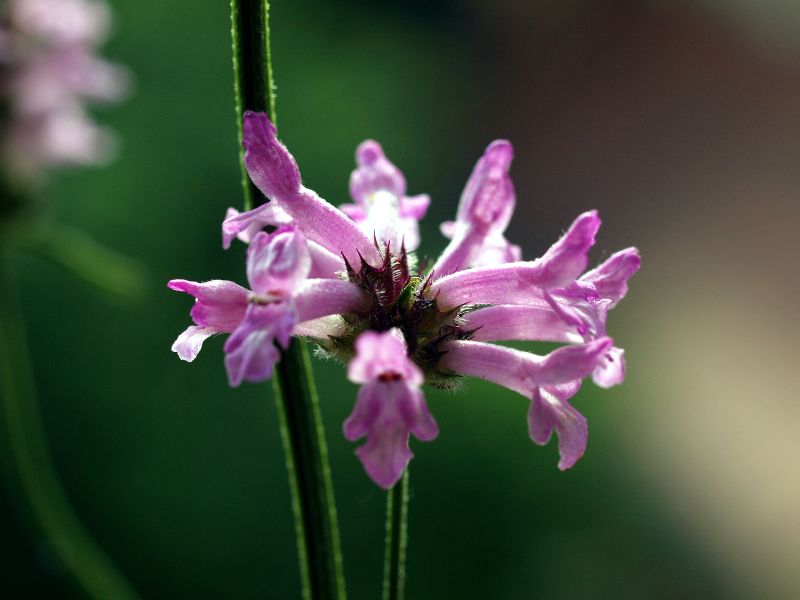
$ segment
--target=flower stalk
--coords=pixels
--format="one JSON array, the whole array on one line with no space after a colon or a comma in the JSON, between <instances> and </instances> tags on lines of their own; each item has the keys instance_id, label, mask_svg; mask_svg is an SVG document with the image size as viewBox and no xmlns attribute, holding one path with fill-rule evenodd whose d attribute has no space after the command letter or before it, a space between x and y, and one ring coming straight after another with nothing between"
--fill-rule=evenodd
<instances>
[{"instance_id":1,"label":"flower stalk","mask_svg":"<svg viewBox=\"0 0 800 600\"><path fill-rule=\"evenodd\" d=\"M295 338L281 352L281 358L276 367L273 382L291 491L303 595L303 599L345 599L345 591L338 526L324 431L317 394L314 385L305 341ZM231 0L231 10L237 120L241 140L243 117L246 111L268 112L274 124L276 120L273 74L271 62L268 11L268 0ZM242 151L241 158L245 210L261 203L262 194L247 175Z\"/></svg>"},{"instance_id":2,"label":"flower stalk","mask_svg":"<svg viewBox=\"0 0 800 600\"><path fill-rule=\"evenodd\" d=\"M123 600L139 598L133 588L87 532L74 512L62 488L51 460L37 402L32 371L29 361L23 317L18 303L16 288L10 272L9 260L4 249L0 260L0 285L3 291L0 295L0 395L6 442L4 450L10 459L6 475L9 487L20 491L25 496L19 500L25 506L37 532L50 547L87 597L98 600L110 598Z\"/></svg>"},{"instance_id":3,"label":"flower stalk","mask_svg":"<svg viewBox=\"0 0 800 600\"><path fill-rule=\"evenodd\" d=\"M405 567L407 543L407 532L409 493L409 472L407 468L403 475L394 487L387 492L387 504L383 596L383 600L403 600L405 593L405 580L406 574Z\"/></svg>"},{"instance_id":4,"label":"flower stalk","mask_svg":"<svg viewBox=\"0 0 800 600\"><path fill-rule=\"evenodd\" d=\"M242 140L242 116L247 109L269 114L272 122L276 124L276 104L274 79L271 60L269 25L269 0L231 0L232 37L235 93L238 134L238 139ZM240 160L245 210L249 210L261 203L256 200L262 197L260 191L250 179L244 165L244 151L240 146Z\"/></svg>"}]
</instances>

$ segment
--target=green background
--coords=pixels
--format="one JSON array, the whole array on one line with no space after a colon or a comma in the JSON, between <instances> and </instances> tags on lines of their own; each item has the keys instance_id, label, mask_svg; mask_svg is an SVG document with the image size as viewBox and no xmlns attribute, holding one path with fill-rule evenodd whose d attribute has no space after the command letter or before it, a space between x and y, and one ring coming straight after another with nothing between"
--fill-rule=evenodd
<instances>
[{"instance_id":1,"label":"green background","mask_svg":"<svg viewBox=\"0 0 800 600\"><path fill-rule=\"evenodd\" d=\"M575 401L592 429L588 452L573 470L560 473L554 444L539 449L526 436L527 400L492 385L470 380L459 394L425 391L442 433L433 443L412 442L408 598L672 598L791 597L798 578L770 557L798 551L787 533L787 547L770 532L796 528L791 453L768 447L772 425L798 416L787 401L756 425L747 415L718 430L706 426L757 400L718 387L720 378L759 380L757 356L725 356L739 346L775 349L785 332L766 346L746 326L763 313L749 291L770 288L778 299L795 288L771 286L775 262L738 260L739 254L777 244L773 259L790 256L779 223L795 217L797 137L797 48L785 49L778 31L752 38L753 20L707 2L702 9L667 8L655 2L473 3L433 2L391 3L274 1L272 25L280 132L301 166L305 184L336 205L345 202L354 149L362 139L376 138L407 177L410 193L430 192L433 204L423 224L422 255L433 256L445 246L437 225L452 215L471 167L489 140L505 136L515 142L518 210L508 235L530 259L541 254L580 211L597 207L605 220L595 260L632 244L641 248L645 263L626 300L611 314L609 332L627 352L630 373L624 386L602 391L588 382ZM293 598L299 590L291 511L271 386L255 384L229 390L222 362L222 338L210 339L194 364L182 363L168 348L189 323L190 298L166 290L168 278L244 280L243 245L222 251L219 224L227 206L240 206L227 3L115 1L115 32L103 52L131 68L137 83L129 101L98 115L120 134L121 154L109 168L61 173L42 194L55 219L77 226L146 266L148 284L137 301L113 300L54 265L20 252L15 259L49 445L69 498L91 532L145 598ZM384 494L369 481L340 430L357 391L337 365L315 361L337 497L348 587L352 598L378 598L381 584ZM6 493L0 505L0 583L12 597L60 597L75 593L48 546L29 535ZM770 373L766 396L782 398L781 373ZM760 282L738 288L745 271ZM770 315L779 318L784 304L774 299ZM731 345L721 335L740 331ZM779 521L759 521L767 510Z\"/></svg>"}]
</instances>

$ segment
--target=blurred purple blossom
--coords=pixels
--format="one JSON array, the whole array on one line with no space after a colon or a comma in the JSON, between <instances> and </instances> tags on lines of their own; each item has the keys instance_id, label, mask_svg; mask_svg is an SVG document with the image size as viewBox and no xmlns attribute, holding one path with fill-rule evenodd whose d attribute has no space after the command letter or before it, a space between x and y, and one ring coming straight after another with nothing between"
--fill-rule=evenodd
<instances>
[{"instance_id":1,"label":"blurred purple blossom","mask_svg":"<svg viewBox=\"0 0 800 600\"><path fill-rule=\"evenodd\" d=\"M96 57L98 46L105 40L110 24L110 10L102 0L9 0L0 19L0 66L2 73L0 96L7 107L6 120L0 129L3 164L9 178L34 182L41 179L49 167L102 164L114 156L115 140L112 133L94 123L87 110L87 104L113 102L123 98L129 86L128 71Z\"/></svg>"}]
</instances>

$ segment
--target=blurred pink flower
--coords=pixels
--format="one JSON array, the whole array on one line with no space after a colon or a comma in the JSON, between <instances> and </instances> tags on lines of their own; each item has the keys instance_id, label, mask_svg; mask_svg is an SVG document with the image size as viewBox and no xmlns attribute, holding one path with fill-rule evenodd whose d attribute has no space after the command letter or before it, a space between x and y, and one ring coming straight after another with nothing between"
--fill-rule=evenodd
<instances>
[{"instance_id":1,"label":"blurred pink flower","mask_svg":"<svg viewBox=\"0 0 800 600\"><path fill-rule=\"evenodd\" d=\"M422 396L422 382L442 388L452 388L463 374L483 378L523 395L529 400L528 433L537 444L547 443L554 430L559 437L560 469L571 468L584 452L588 435L586 420L569 402L589 375L603 388L621 383L625 374L624 354L606 334L607 312L626 295L628 278L640 267L637 249L622 250L593 270L585 272L601 219L595 210L579 215L563 236L538 260L520 261L520 249L506 240L504 233L514 211L515 195L509 172L514 148L505 140L492 142L476 165L462 195L455 221L444 227L453 239L429 270L416 274L410 251L418 244L418 220L429 206L427 196L405 197L405 179L373 140L359 145L349 187L356 203L337 209L303 186L295 159L276 138L275 128L264 114L249 112L244 116L243 141L247 173L270 201L244 214L230 208L222 227L225 248L235 236L249 243L248 274L253 292L235 306L237 323L210 329L203 310L192 310L193 319L202 332L235 331L224 347L231 384L268 377L279 354L274 342L285 348L290 334L308 336L318 344L320 353L347 362L349 380L362 385L354 410L343 426L349 440L367 436L367 443L356 451L370 477L384 489L394 485L413 456L408 445L410 433L424 442L435 438L439 430ZM490 343L505 340L539 340L566 344L543 356ZM292 236L291 252L283 252L279 261L267 250L275 236ZM328 281L328 295L313 298L316 310L307 311L306 285L322 286ZM288 276L276 280L272 270L280 264ZM260 230L268 225L279 228L272 238ZM261 283L252 276L255 271L269 273ZM234 357L245 352L247 368ZM269 301L260 301L269 287Z\"/></svg>"},{"instance_id":2,"label":"blurred pink flower","mask_svg":"<svg viewBox=\"0 0 800 600\"><path fill-rule=\"evenodd\" d=\"M96 50L107 34L110 18L108 6L99 0L10 0L0 37L0 59L6 73L0 91L9 108L1 139L4 167L10 177L35 181L41 178L48 168L57 166L103 164L113 156L115 145L113 135L93 122L85 106L90 102L112 102L121 99L129 88L129 76L126 70L95 57Z\"/></svg>"}]
</instances>

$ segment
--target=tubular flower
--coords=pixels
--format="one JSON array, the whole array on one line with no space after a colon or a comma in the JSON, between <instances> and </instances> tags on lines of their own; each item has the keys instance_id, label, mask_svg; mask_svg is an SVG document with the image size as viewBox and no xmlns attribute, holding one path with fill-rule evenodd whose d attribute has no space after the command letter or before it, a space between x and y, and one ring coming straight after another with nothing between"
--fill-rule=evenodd
<instances>
[{"instance_id":1,"label":"tubular flower","mask_svg":"<svg viewBox=\"0 0 800 600\"><path fill-rule=\"evenodd\" d=\"M438 435L438 426L429 411L420 388L424 380L422 370L410 360L406 343L401 330L394 328L386 332L365 331L355 341L355 357L348 364L348 378L353 382L361 385L353 412L343 424L344 436L351 442L367 435L367 443L356 451L370 477L383 488L390 488L398 481L413 455L408 444L410 432L423 441L430 441Z\"/></svg>"},{"instance_id":2,"label":"tubular flower","mask_svg":"<svg viewBox=\"0 0 800 600\"><path fill-rule=\"evenodd\" d=\"M227 247L235 236L250 244L247 269L252 292L228 282L193 283L173 280L169 286L197 297L192 316L195 324L180 336L174 348L187 361L196 355L201 340L217 332L233 332L224 347L231 384L267 378L291 334L308 337L318 345L318 353L347 363L349 380L362 385L353 411L343 426L347 440L368 439L357 451L368 475L380 486L388 489L399 479L412 456L408 443L411 434L423 442L435 438L439 429L424 400L421 384L452 389L463 375L483 378L529 399L528 428L534 442L545 445L555 431L559 439L560 469L570 468L584 452L587 439L587 420L569 403L587 376L604 388L623 382L625 371L624 354L606 334L607 313L627 294L627 281L640 266L638 251L632 248L618 252L595 269L585 272L601 221L595 210L582 214L540 259L519 261L520 251L503 237L514 210L515 194L508 172L514 152L509 141L493 141L477 164L461 197L456 220L445 227L452 241L430 269L417 273L412 249L418 244L417 221L427 209L428 197L406 198L404 178L375 142L367 141L358 147L350 188L355 203L337 209L303 186L295 160L278 140L266 114L245 113L243 142L247 172L269 202L243 214L231 209L223 224L223 244ZM490 343L507 340L553 341L564 345L543 356ZM260 230L266 227L280 228L271 235Z\"/></svg>"},{"instance_id":3,"label":"tubular flower","mask_svg":"<svg viewBox=\"0 0 800 600\"><path fill-rule=\"evenodd\" d=\"M168 285L171 289L187 293L197 298L191 313L193 324L177 338L172 348L182 360L191 362L198 354L204 340L217 333L231 333L224 346L226 367L230 384L237 387L243 380L258 381L268 379L279 356L275 343L286 349L295 327L327 316L359 310L366 306L366 297L363 291L349 282L330 278L308 278L315 266L303 233L287 226L270 235L264 232L255 233L248 249L247 276L251 291L231 282L218 280L202 283L172 279Z\"/></svg>"},{"instance_id":4,"label":"tubular flower","mask_svg":"<svg viewBox=\"0 0 800 600\"><path fill-rule=\"evenodd\" d=\"M395 248L405 247L408 251L416 251L420 241L418 221L423 218L430 204L430 197L424 194L411 197L406 196L406 181L399 169L387 159L379 143L368 140L359 145L356 151L356 160L358 168L352 172L350 179L350 193L356 204L341 204L340 209L355 222L369 236L374 236L380 244L389 244Z\"/></svg>"},{"instance_id":5,"label":"tubular flower","mask_svg":"<svg viewBox=\"0 0 800 600\"><path fill-rule=\"evenodd\" d=\"M113 150L113 135L93 122L86 109L87 102L113 102L125 95L129 78L127 72L96 57L95 52L106 36L110 21L108 6L100 0L10 0L0 16L0 62L4 75L0 88L0 95L7 106L6 119L0 128L3 158L8 177L36 182L46 169L53 166L99 164L107 161Z\"/></svg>"},{"instance_id":6,"label":"tubular flower","mask_svg":"<svg viewBox=\"0 0 800 600\"><path fill-rule=\"evenodd\" d=\"M462 268L488 266L517 261L521 259L521 248L509 243L503 235L511 219L516 201L514 186L509 176L510 165L513 158L513 147L507 140L496 140L490 144L475 166L460 199L455 221L442 222L441 231L451 241L434 265L433 270L442 277Z\"/></svg>"}]
</instances>

